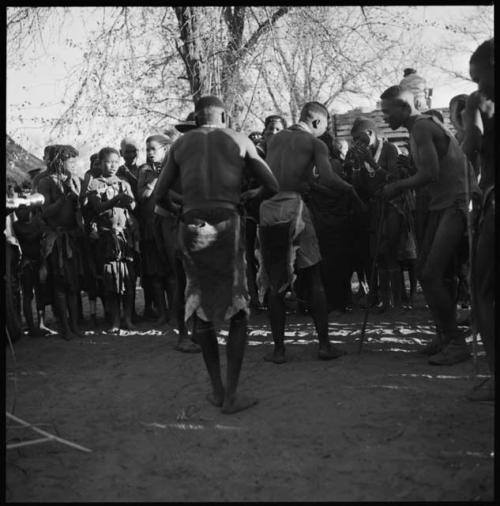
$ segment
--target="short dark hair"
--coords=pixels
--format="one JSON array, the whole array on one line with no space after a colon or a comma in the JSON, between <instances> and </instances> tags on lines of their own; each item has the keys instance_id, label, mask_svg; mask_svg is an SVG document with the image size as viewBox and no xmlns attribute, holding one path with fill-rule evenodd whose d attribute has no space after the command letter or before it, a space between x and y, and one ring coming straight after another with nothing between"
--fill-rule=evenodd
<instances>
[{"instance_id":1,"label":"short dark hair","mask_svg":"<svg viewBox=\"0 0 500 506\"><path fill-rule=\"evenodd\" d=\"M115 154L119 157L120 157L119 151L112 147L104 147L99 151L98 156L99 161L102 161L106 155Z\"/></svg>"},{"instance_id":2,"label":"short dark hair","mask_svg":"<svg viewBox=\"0 0 500 506\"><path fill-rule=\"evenodd\" d=\"M494 39L492 38L485 41L479 45L470 58L470 64L480 65L481 66L494 67Z\"/></svg>"},{"instance_id":3,"label":"short dark hair","mask_svg":"<svg viewBox=\"0 0 500 506\"><path fill-rule=\"evenodd\" d=\"M270 115L265 118L264 123L264 128L266 128L269 124L269 123L278 121L282 123L284 129L287 128L287 123L285 119L282 116L278 115Z\"/></svg>"},{"instance_id":4,"label":"short dark hair","mask_svg":"<svg viewBox=\"0 0 500 506\"><path fill-rule=\"evenodd\" d=\"M398 105L403 107L406 106L414 108L414 97L413 93L409 90L399 85L395 85L388 88L380 95L380 100L392 100Z\"/></svg>"},{"instance_id":5,"label":"short dark hair","mask_svg":"<svg viewBox=\"0 0 500 506\"><path fill-rule=\"evenodd\" d=\"M403 89L401 86L397 85L388 88L380 95L380 99L385 100L393 100L398 99Z\"/></svg>"},{"instance_id":6,"label":"short dark hair","mask_svg":"<svg viewBox=\"0 0 500 506\"><path fill-rule=\"evenodd\" d=\"M201 110L206 108L215 107L224 109L225 108L223 103L218 97L214 96L204 96L199 99L195 106L195 113L200 111Z\"/></svg>"},{"instance_id":7,"label":"short dark hair","mask_svg":"<svg viewBox=\"0 0 500 506\"><path fill-rule=\"evenodd\" d=\"M300 120L307 119L318 115L324 115L328 120L329 113L326 107L322 103L315 101L307 102L302 108L300 116Z\"/></svg>"},{"instance_id":8,"label":"short dark hair","mask_svg":"<svg viewBox=\"0 0 500 506\"><path fill-rule=\"evenodd\" d=\"M371 130L378 134L378 128L375 121L371 118L362 116L355 118L351 131L352 136L355 132L367 130Z\"/></svg>"}]
</instances>

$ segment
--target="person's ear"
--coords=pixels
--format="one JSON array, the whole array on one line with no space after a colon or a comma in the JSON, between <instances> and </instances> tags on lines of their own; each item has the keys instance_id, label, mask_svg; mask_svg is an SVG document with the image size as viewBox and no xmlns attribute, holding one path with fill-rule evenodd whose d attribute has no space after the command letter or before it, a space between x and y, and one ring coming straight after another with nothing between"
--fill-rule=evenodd
<instances>
[{"instance_id":1,"label":"person's ear","mask_svg":"<svg viewBox=\"0 0 500 506\"><path fill-rule=\"evenodd\" d=\"M317 129L319 125L320 121L316 119L317 120L313 120L312 123L313 128Z\"/></svg>"}]
</instances>

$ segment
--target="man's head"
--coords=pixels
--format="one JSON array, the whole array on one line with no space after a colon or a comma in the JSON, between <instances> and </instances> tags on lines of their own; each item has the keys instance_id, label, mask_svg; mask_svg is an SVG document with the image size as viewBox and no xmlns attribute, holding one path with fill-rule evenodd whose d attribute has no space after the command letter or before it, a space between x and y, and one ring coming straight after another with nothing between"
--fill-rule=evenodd
<instances>
[{"instance_id":1,"label":"man's head","mask_svg":"<svg viewBox=\"0 0 500 506\"><path fill-rule=\"evenodd\" d=\"M248 137L249 137L252 142L256 145L262 140L262 133L257 131L254 131L250 133Z\"/></svg>"},{"instance_id":2,"label":"man's head","mask_svg":"<svg viewBox=\"0 0 500 506\"><path fill-rule=\"evenodd\" d=\"M147 160L150 162L160 164L158 163L162 163L168 151L169 147L172 143L171 139L166 136L161 134L151 136L146 139L146 150Z\"/></svg>"},{"instance_id":3,"label":"man's head","mask_svg":"<svg viewBox=\"0 0 500 506\"><path fill-rule=\"evenodd\" d=\"M129 166L133 165L137 161L138 147L138 143L134 140L126 136L121 142L120 147L120 154L124 160L126 165Z\"/></svg>"},{"instance_id":4,"label":"man's head","mask_svg":"<svg viewBox=\"0 0 500 506\"><path fill-rule=\"evenodd\" d=\"M223 102L218 98L214 96L206 96L199 99L195 106L195 118L197 126L209 125L225 126L226 118L225 108Z\"/></svg>"},{"instance_id":5,"label":"man's head","mask_svg":"<svg viewBox=\"0 0 500 506\"><path fill-rule=\"evenodd\" d=\"M78 151L73 147L69 145L52 145L47 155L47 168L50 173L68 173L70 174L74 172L76 161L76 159L79 155Z\"/></svg>"},{"instance_id":6,"label":"man's head","mask_svg":"<svg viewBox=\"0 0 500 506\"><path fill-rule=\"evenodd\" d=\"M104 177L107 177L115 175L119 167L120 163L120 153L115 149L111 147L105 147L100 150L98 154L98 158L100 163L101 170Z\"/></svg>"},{"instance_id":7,"label":"man's head","mask_svg":"<svg viewBox=\"0 0 500 506\"><path fill-rule=\"evenodd\" d=\"M403 125L404 125L410 116L417 114L414 104L414 95L407 89L396 85L385 90L380 97L381 99L381 110L384 116L384 121L389 125L391 129L396 130Z\"/></svg>"},{"instance_id":8,"label":"man's head","mask_svg":"<svg viewBox=\"0 0 500 506\"><path fill-rule=\"evenodd\" d=\"M308 125L315 137L319 137L326 131L328 124L328 112L325 106L318 102L308 102L302 108L300 116L300 120Z\"/></svg>"},{"instance_id":9,"label":"man's head","mask_svg":"<svg viewBox=\"0 0 500 506\"><path fill-rule=\"evenodd\" d=\"M264 129L262 135L265 141L273 135L287 127L286 120L282 116L278 115L271 115L266 118L264 124Z\"/></svg>"},{"instance_id":10,"label":"man's head","mask_svg":"<svg viewBox=\"0 0 500 506\"><path fill-rule=\"evenodd\" d=\"M475 50L470 59L469 66L470 75L473 81L478 84L478 91L488 99L494 102L494 40L492 38L482 43L476 50Z\"/></svg>"},{"instance_id":11,"label":"man's head","mask_svg":"<svg viewBox=\"0 0 500 506\"><path fill-rule=\"evenodd\" d=\"M374 120L370 118L366 117L357 117L354 122L351 131L351 135L354 142L362 143L368 146L372 146L375 145L378 138L378 128Z\"/></svg>"}]
</instances>

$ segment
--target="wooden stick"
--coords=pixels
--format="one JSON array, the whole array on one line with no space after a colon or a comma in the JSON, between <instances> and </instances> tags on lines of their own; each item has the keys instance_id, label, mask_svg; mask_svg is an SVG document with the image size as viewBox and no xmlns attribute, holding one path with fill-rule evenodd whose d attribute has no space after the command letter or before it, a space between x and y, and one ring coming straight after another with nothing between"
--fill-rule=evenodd
<instances>
[{"instance_id":1,"label":"wooden stick","mask_svg":"<svg viewBox=\"0 0 500 506\"><path fill-rule=\"evenodd\" d=\"M15 421L26 427L30 428L36 432L52 440L57 441L61 443L82 451L87 452L92 452L92 450L76 444L64 439L60 438L40 429L17 417L6 411L6 416Z\"/></svg>"},{"instance_id":2,"label":"wooden stick","mask_svg":"<svg viewBox=\"0 0 500 506\"><path fill-rule=\"evenodd\" d=\"M474 372L474 376L477 378L479 372L478 365L478 353L477 349L478 345L477 338L478 333L476 316L477 310L474 281L472 274L472 267L474 260L473 236L474 237L470 210L471 198L469 174L473 169L470 161L466 164L465 175L465 181L467 206L466 213L466 221L468 241L469 260L467 268L467 279L469 286L471 308L470 313L472 337L473 364Z\"/></svg>"},{"instance_id":3,"label":"wooden stick","mask_svg":"<svg viewBox=\"0 0 500 506\"><path fill-rule=\"evenodd\" d=\"M372 265L372 269L370 273L369 288L372 287L375 279L375 271L377 263L377 257L380 243L380 239L382 234L385 210L385 202L381 199L379 203L381 211L377 230L376 241ZM358 354L361 354L362 349L364 340L366 327L370 308L370 298L368 292L367 297L367 306L365 312L364 317L359 344Z\"/></svg>"},{"instance_id":4,"label":"wooden stick","mask_svg":"<svg viewBox=\"0 0 500 506\"><path fill-rule=\"evenodd\" d=\"M17 443L9 444L6 445L6 449L12 449L24 446L26 446L40 443L50 441L53 439L51 438L45 437L47 438L42 438L38 439L25 441Z\"/></svg>"}]
</instances>

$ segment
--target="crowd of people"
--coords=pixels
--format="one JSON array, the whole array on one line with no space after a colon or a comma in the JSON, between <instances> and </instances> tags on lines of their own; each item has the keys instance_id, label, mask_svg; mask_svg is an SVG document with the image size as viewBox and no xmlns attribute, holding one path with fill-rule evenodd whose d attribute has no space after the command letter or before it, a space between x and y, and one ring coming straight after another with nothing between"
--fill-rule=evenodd
<instances>
[{"instance_id":1,"label":"crowd of people","mask_svg":"<svg viewBox=\"0 0 500 506\"><path fill-rule=\"evenodd\" d=\"M142 146L129 137L122 140L119 149L104 147L90 157L88 170L80 180L73 171L79 152L70 145L48 145L44 151L45 168L31 172L31 181L24 188L10 186L7 201L7 329L14 336L21 307L30 335L57 333L46 325L45 308L50 304L60 325L58 332L67 341L81 336L82 292L88 296L91 323L98 326L98 300L102 304L109 333L132 330L140 319L161 330L174 321L179 335L176 350L202 353L213 388L208 399L226 413L241 411L257 401L236 394L245 348L249 311L267 311L275 348L263 358L278 365L287 361L284 339L290 296L295 297L297 310L312 317L319 340L318 359L331 360L345 353L330 343L327 317L332 310L351 311L355 303L383 314L412 310L418 278L436 327L436 335L422 351L433 365L451 365L471 358L465 332L457 325L457 303L471 301L473 322L481 336L494 376L494 241L494 148L493 39L480 45L470 59L471 78L478 83L478 92L452 97L449 113L457 134L448 131L438 111L426 110L426 101L403 82L385 90L380 99L384 119L392 129L406 128L410 135L407 155L383 137L374 120L361 114L352 124L349 147L332 136L330 112L319 102L308 102L302 108L299 121L289 127L285 118L275 114L266 117L263 132L247 134L228 128L225 106L216 96L201 97L194 111L174 129L145 139L146 164L136 165ZM229 320L226 382L222 380L215 324ZM492 378L468 394L471 399L495 398ZM136 289L139 279L144 295L144 312L136 313ZM359 292L352 294L352 275L356 274ZM410 290L406 290L404 271L408 272ZM37 318L31 313L34 297Z\"/></svg>"}]
</instances>

